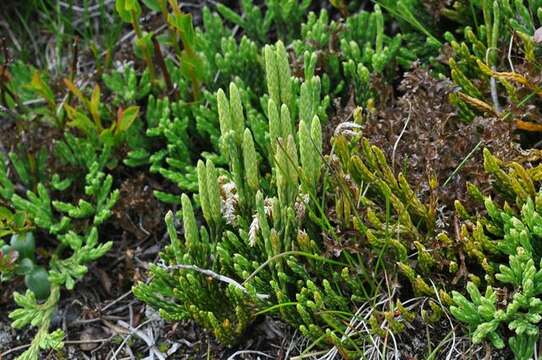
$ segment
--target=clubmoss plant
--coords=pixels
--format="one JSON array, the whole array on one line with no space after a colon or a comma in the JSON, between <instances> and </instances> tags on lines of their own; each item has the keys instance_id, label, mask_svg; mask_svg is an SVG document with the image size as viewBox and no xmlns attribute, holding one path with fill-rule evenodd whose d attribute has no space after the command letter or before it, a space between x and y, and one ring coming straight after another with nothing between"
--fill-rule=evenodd
<instances>
[{"instance_id":1,"label":"clubmoss plant","mask_svg":"<svg viewBox=\"0 0 542 360\"><path fill-rule=\"evenodd\" d=\"M75 283L85 275L88 269L87 265L104 255L112 247L112 242L98 243L98 228L111 214L111 209L118 198L118 190L112 190L112 177L105 175L98 163L94 163L88 170L85 180L85 196L76 203L72 203L51 199L51 193L42 183L38 183L35 191L28 190L25 195L18 194L8 175L4 164L0 170L2 200L8 202L13 212L25 219L29 227L36 230L36 234L20 232L13 235L11 243L2 247L2 260L6 257L11 259L8 267L2 266L2 281L9 280L12 276L25 275L25 282L28 288L25 294L15 292L14 298L19 307L9 314L15 328L19 329L28 326L37 327L37 332L31 345L19 358L24 359L37 359L40 350L54 349L58 351L62 346L63 333L61 328L49 333L52 316L58 303L61 289L73 290ZM57 252L48 260L48 264L39 265L40 260L35 255L36 244L40 245L42 236L54 237L58 242L59 249L66 249L61 253ZM89 226L84 227L76 226L75 222L86 220ZM18 172L18 176L26 176Z\"/></svg>"},{"instance_id":2,"label":"clubmoss plant","mask_svg":"<svg viewBox=\"0 0 542 360\"><path fill-rule=\"evenodd\" d=\"M306 50L310 53L318 53L318 60L324 64L325 71L321 78L326 90L332 85L336 94L346 90L346 83L353 88L356 98L356 104L366 106L368 100L376 97L371 85L374 77L386 77L390 74L394 74L397 66L408 69L416 56L414 51L410 51L405 47L401 34L390 37L384 33L384 15L377 4L374 12L360 11L348 17L344 23L330 20L328 12L323 9L318 15L312 12L308 16L307 20L302 26L300 39L293 41L292 45L297 55L302 55Z\"/></svg>"},{"instance_id":3,"label":"clubmoss plant","mask_svg":"<svg viewBox=\"0 0 542 360\"><path fill-rule=\"evenodd\" d=\"M181 198L184 239L177 237L176 216L171 212L165 217L171 244L161 253L161 262L150 268L151 280L133 287L135 295L160 311L164 318L172 320L191 318L212 331L219 340L230 345L234 344L259 314L275 313L321 345L325 343L338 347L342 353L359 356L362 339L349 335L344 320L355 314L356 305L373 298L379 285L366 270L368 265L340 234L353 231L368 239L375 260L390 248L397 254L390 259L386 256L376 262L385 262L391 270L397 261L408 262L408 254L417 249L419 268L427 275L440 259L450 255L445 251L433 256L426 248L431 245L428 241L436 234L433 205L421 204L403 178L396 179L378 150L364 142L361 151L354 145L352 161L348 152L337 150L338 157L346 160L344 171L350 175L332 174L338 180L330 185L324 166L322 129L318 113L325 108L318 89L319 78L311 74L299 87L290 72L287 54L282 43L264 48L267 86L268 156L259 155L251 131L246 125L246 116L237 86L232 83L228 91L217 91L218 114L220 123L220 149L227 159L228 170L219 172L211 160L197 162L198 201L205 224L198 228L192 200L184 193ZM388 224L374 211L368 210L369 221L357 215L359 201L369 208L377 204L393 204L396 212ZM351 188L345 189L340 179L348 178L375 188L370 198ZM331 190L336 185L335 218L324 212L329 200L322 194ZM418 274L414 283L420 293L434 295L434 291ZM342 134L335 141L336 148L349 143ZM390 321L396 329L404 329L402 318ZM325 248L336 246L336 256L328 256ZM371 171L361 161L362 155L369 158ZM421 220L423 235L415 226ZM393 189L388 188L384 179L392 182ZM446 242L444 234L435 241Z\"/></svg>"},{"instance_id":4,"label":"clubmoss plant","mask_svg":"<svg viewBox=\"0 0 542 360\"><path fill-rule=\"evenodd\" d=\"M451 312L457 319L468 324L474 344L488 339L497 349L507 346L502 332L507 328L515 334L508 339L508 344L516 359L532 359L539 336L538 324L542 318L542 307L540 283L542 274L540 269L542 252L538 243L542 234L540 226L540 206L542 199L542 193L534 188L540 179L538 167L527 169L517 163L505 164L497 159L486 150L484 154L486 170L495 178L495 186L505 199L510 200L501 207L489 197L483 196L479 190L471 188L471 192L484 203L487 215L466 220L467 224L474 225L472 231L463 228L468 254L479 260L485 272L486 293L482 296L476 284L470 282L466 287L470 300L460 293L454 291Z\"/></svg>"},{"instance_id":5,"label":"clubmoss plant","mask_svg":"<svg viewBox=\"0 0 542 360\"><path fill-rule=\"evenodd\" d=\"M282 44L278 43L275 47L267 46L265 51L268 98L269 144L271 151L271 174L263 175L257 159L266 159L257 155L251 131L245 125L245 115L237 87L231 83L228 96L220 89L217 95L221 134L221 147L228 159L229 171L219 177L212 162L198 162L199 200L207 227L197 228L191 202L186 194L182 196L182 216L185 232L184 242L178 239L173 224L173 213L166 218L172 243L163 254L164 265L152 267L153 280L148 284L140 284L134 290L136 295L159 309L167 319L183 318L189 316L211 329L219 339L230 344L235 342L255 316L255 311L279 303L277 310L288 320L301 325L302 332L313 335L322 334L315 323L317 315L306 304L315 295L323 307L326 300L346 305L337 295L327 280L321 285L317 285L308 278L309 270L299 265L296 255L306 259L306 266L320 273L316 265L325 266L339 263L314 254L313 247L317 246L300 226L304 223L310 195L298 192L304 188L315 194L319 183L322 140L319 118L314 115L315 104L304 95L300 118L310 120L293 121L288 103L297 107L287 57ZM261 188L260 179L272 176L269 188ZM288 288L296 284L297 301L288 306L295 299ZM208 274L213 280L205 280L202 274ZM186 287L188 291L180 291L180 286ZM327 319L338 326L337 320Z\"/></svg>"}]
</instances>

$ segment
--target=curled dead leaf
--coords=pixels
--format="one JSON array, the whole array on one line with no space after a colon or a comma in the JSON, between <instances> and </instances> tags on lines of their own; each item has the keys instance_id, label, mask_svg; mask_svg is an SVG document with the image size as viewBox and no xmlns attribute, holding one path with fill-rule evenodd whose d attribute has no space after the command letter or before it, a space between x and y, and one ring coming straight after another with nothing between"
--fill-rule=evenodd
<instances>
[{"instance_id":1,"label":"curled dead leaf","mask_svg":"<svg viewBox=\"0 0 542 360\"><path fill-rule=\"evenodd\" d=\"M542 132L542 124L538 124L521 120L515 120L514 123L517 129L518 129L531 132Z\"/></svg>"}]
</instances>

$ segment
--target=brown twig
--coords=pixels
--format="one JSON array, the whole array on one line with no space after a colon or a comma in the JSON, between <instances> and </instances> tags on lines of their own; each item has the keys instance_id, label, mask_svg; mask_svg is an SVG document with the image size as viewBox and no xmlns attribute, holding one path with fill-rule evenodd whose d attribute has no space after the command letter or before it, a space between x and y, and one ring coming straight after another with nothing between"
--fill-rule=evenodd
<instances>
[{"instance_id":1,"label":"brown twig","mask_svg":"<svg viewBox=\"0 0 542 360\"><path fill-rule=\"evenodd\" d=\"M155 55L158 65L162 72L164 77L167 89L168 96L170 97L170 100L174 100L176 97L175 90L168 70L158 41L156 38L156 35L153 35L151 39L152 39Z\"/></svg>"},{"instance_id":2,"label":"brown twig","mask_svg":"<svg viewBox=\"0 0 542 360\"><path fill-rule=\"evenodd\" d=\"M107 338L96 339L80 340L72 340L64 341L65 346L66 345L77 345L93 343L102 343L110 341L116 336L114 335ZM0 359L2 359L6 356L15 352L29 348L32 344L25 344L8 350L0 354Z\"/></svg>"},{"instance_id":3,"label":"brown twig","mask_svg":"<svg viewBox=\"0 0 542 360\"><path fill-rule=\"evenodd\" d=\"M79 38L77 35L74 41L72 49L73 49L73 55L71 67L70 78L71 81L74 82L75 77L77 74L77 68L79 53Z\"/></svg>"},{"instance_id":4,"label":"brown twig","mask_svg":"<svg viewBox=\"0 0 542 360\"><path fill-rule=\"evenodd\" d=\"M468 272L465 261L465 256L461 248L462 247L458 247L459 256L460 260L460 264L459 269L456 275L452 281L452 284L457 284L460 279L467 276ZM462 243L462 239L460 227L459 222L457 215L454 215L454 230L456 237L456 241L458 245Z\"/></svg>"},{"instance_id":5,"label":"brown twig","mask_svg":"<svg viewBox=\"0 0 542 360\"><path fill-rule=\"evenodd\" d=\"M29 348L32 345L30 344L26 344L24 345L18 346L14 348L7 350L7 351L0 354L0 360L4 358L6 356L15 352Z\"/></svg>"},{"instance_id":6,"label":"brown twig","mask_svg":"<svg viewBox=\"0 0 542 360\"><path fill-rule=\"evenodd\" d=\"M8 66L10 62L9 52L8 51L5 38L1 38L1 47L4 57L4 63L0 65L0 92L2 104L7 108L8 108L7 102L6 97L5 99L6 94L12 98L15 103L19 106L22 104L18 96L7 87L9 80Z\"/></svg>"},{"instance_id":7,"label":"brown twig","mask_svg":"<svg viewBox=\"0 0 542 360\"><path fill-rule=\"evenodd\" d=\"M129 296L129 295L133 292L130 290L119 297L101 309L102 312L106 311L109 308L120 301Z\"/></svg>"},{"instance_id":8,"label":"brown twig","mask_svg":"<svg viewBox=\"0 0 542 360\"><path fill-rule=\"evenodd\" d=\"M107 342L113 339L116 335L113 335L107 338L96 339L80 340L74 340L64 341L64 344L67 345L76 345L94 343L100 343Z\"/></svg>"}]
</instances>

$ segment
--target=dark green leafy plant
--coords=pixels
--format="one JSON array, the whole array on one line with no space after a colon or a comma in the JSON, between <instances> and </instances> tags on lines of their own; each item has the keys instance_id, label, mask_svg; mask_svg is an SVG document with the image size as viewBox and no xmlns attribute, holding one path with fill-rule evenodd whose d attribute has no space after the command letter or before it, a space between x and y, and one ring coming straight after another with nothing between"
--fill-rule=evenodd
<instances>
[{"instance_id":1,"label":"dark green leafy plant","mask_svg":"<svg viewBox=\"0 0 542 360\"><path fill-rule=\"evenodd\" d=\"M148 71L145 70L139 79L133 67L125 63L123 66L109 73L104 73L102 77L104 83L114 96L113 100L113 104L117 106L123 104L132 104L135 102L145 98L149 93L151 89L151 83Z\"/></svg>"},{"instance_id":2,"label":"dark green leafy plant","mask_svg":"<svg viewBox=\"0 0 542 360\"><path fill-rule=\"evenodd\" d=\"M451 312L457 319L467 324L471 332L474 344L488 339L498 349L506 346L502 329L506 327L516 334L508 339L508 344L516 359L531 359L539 336L538 324L542 318L542 304L540 283L542 279L541 261L542 252L538 241L542 236L540 208L542 201L542 193L535 191L535 180L540 179L536 168L528 170L515 162L506 166L486 150L484 154L486 170L496 178L495 186L500 189L503 195L517 204L519 212L506 203L502 209L489 197L484 198L478 190L472 188L471 192L483 201L488 215L478 218L471 234L464 229L464 235L468 244L469 255L479 259L486 272L485 278L487 285L485 295L481 295L477 286L472 282L467 285L470 300L458 292L453 292L454 306L451 306ZM510 289L509 295L501 295L504 289ZM509 261L502 261L500 255L505 256Z\"/></svg>"},{"instance_id":3,"label":"dark green leafy plant","mask_svg":"<svg viewBox=\"0 0 542 360\"><path fill-rule=\"evenodd\" d=\"M288 41L292 38L297 36L298 27L302 22L307 10L311 4L312 0L289 0L285 1L273 0L266 0L265 3L266 10L263 14L258 4L255 4L253 0L242 0L241 5L242 15L238 14L223 4L217 4L217 11L227 20L234 24L243 28L248 35L262 44L267 43L269 33L272 28L275 29L283 40Z\"/></svg>"},{"instance_id":4,"label":"dark green leafy plant","mask_svg":"<svg viewBox=\"0 0 542 360\"><path fill-rule=\"evenodd\" d=\"M37 359L40 350L62 348L63 331L59 329L49 333L50 323L58 302L61 288L73 289L76 281L81 279L87 273L87 264L103 256L112 246L112 242L98 243L98 228L111 214L111 209L120 195L117 190L112 190L112 176L103 174L102 169L96 162L91 165L85 178L85 197L74 204L51 199L51 193L42 183L38 183L35 191L28 190L25 195L19 195L9 177L3 161L0 176L2 186L0 191L3 201L7 202L16 214L23 214L24 218L37 232L17 232L12 236L10 244L2 245L0 267L3 282L14 276L24 275L27 288L26 294L14 293L15 301L19 307L9 314L15 328L30 326L37 327L37 332L30 348L21 355L20 359ZM41 236L51 236L57 239L59 248L66 249L61 253L57 252L48 259L48 264L40 265L41 260L36 257L35 249L41 242ZM74 226L74 223L83 219L88 219L88 227ZM25 174L18 173L19 177L24 178ZM57 185L63 182L57 180Z\"/></svg>"},{"instance_id":5,"label":"dark green leafy plant","mask_svg":"<svg viewBox=\"0 0 542 360\"><path fill-rule=\"evenodd\" d=\"M328 13L323 9L318 16L314 13L309 13L307 22L302 24L301 33L301 39L294 40L292 44L298 57L306 51L319 53L319 61L324 63L325 71L321 78L326 90L331 85L336 87L335 94L347 90L346 84L352 87L356 96L356 103L365 107L370 98L372 103L377 94L372 91L372 82L375 77L384 77L394 73L398 65L408 69L417 54L406 47L401 34L390 37L384 33L384 16L378 4L373 12L361 11L347 18L345 22L330 21Z\"/></svg>"}]
</instances>

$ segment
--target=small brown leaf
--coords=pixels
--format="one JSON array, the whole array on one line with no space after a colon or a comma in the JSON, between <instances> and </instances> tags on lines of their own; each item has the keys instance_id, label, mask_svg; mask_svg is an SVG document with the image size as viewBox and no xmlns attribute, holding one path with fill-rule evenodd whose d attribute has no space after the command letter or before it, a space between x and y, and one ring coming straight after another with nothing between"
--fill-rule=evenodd
<instances>
[{"instance_id":1,"label":"small brown leaf","mask_svg":"<svg viewBox=\"0 0 542 360\"><path fill-rule=\"evenodd\" d=\"M99 268L96 269L96 270L98 274L100 283L108 295L111 295L112 283L111 279L107 273L103 270Z\"/></svg>"}]
</instances>

